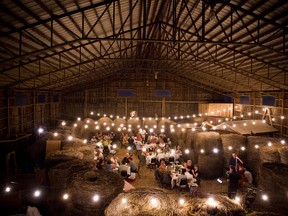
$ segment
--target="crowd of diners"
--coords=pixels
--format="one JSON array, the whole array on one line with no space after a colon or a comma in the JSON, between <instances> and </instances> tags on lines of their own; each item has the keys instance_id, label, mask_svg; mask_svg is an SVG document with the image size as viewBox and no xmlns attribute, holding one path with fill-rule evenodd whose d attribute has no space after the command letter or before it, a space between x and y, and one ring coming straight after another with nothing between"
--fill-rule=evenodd
<instances>
[{"instance_id":1,"label":"crowd of diners","mask_svg":"<svg viewBox=\"0 0 288 216\"><path fill-rule=\"evenodd\" d=\"M137 134L129 133L122 133L120 137L116 138L113 132L107 134L97 133L91 138L91 142L95 147L96 168L118 173L125 178L135 178L139 165L154 169L155 178L162 186L167 186L172 188L177 187L181 187L183 182L194 194L196 187L200 186L201 173L197 164L192 164L192 160L189 159L185 161L183 160L181 147L172 143L170 138L164 133L157 134L153 133L148 134L145 130L143 130ZM242 160L234 153L233 153L229 162L229 171L227 171L228 189L228 197L234 199L238 188L243 186L243 181L252 184L253 179L251 173L244 168ZM120 160L112 144L117 142L120 143L122 148L127 148L127 153ZM139 164L135 164L133 156L138 157Z\"/></svg>"},{"instance_id":2,"label":"crowd of diners","mask_svg":"<svg viewBox=\"0 0 288 216\"><path fill-rule=\"evenodd\" d=\"M182 152L181 147L172 143L170 138L164 133L157 134L153 133L148 134L144 130L136 134L130 133L124 133L118 138L122 148L127 148L127 152L123 158L119 159L116 152L113 148L113 143L116 142L114 133L112 132L107 134L97 133L91 138L91 142L95 147L95 155L96 167L99 169L105 169L112 172L117 172L123 177L131 177L135 178L139 165L154 169L155 177L158 182L162 185L160 186L166 185L172 188L175 186L180 186L181 180L187 178L187 187L200 185L200 172L197 164L193 165L191 160L183 161ZM133 155L138 158L139 164L136 165L133 159ZM169 173L169 177L165 175ZM167 178L165 182L165 177Z\"/></svg>"}]
</instances>

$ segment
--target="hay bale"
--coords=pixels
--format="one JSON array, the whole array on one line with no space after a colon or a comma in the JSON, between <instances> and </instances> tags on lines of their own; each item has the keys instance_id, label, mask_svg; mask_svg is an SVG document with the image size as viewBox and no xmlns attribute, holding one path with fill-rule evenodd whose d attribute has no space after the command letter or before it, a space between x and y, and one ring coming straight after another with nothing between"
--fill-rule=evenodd
<instances>
[{"instance_id":1,"label":"hay bale","mask_svg":"<svg viewBox=\"0 0 288 216\"><path fill-rule=\"evenodd\" d=\"M153 188L139 188L128 191L130 192L118 194L120 195L112 201L105 211L105 216L115 216L124 215L135 216L139 215L152 216L156 215L159 216L169 216L175 215L175 211L177 210L177 203L166 194L164 190ZM123 204L123 199L125 198L127 202Z\"/></svg>"},{"instance_id":2,"label":"hay bale","mask_svg":"<svg viewBox=\"0 0 288 216\"><path fill-rule=\"evenodd\" d=\"M210 154L212 153L214 148L217 148L218 150L222 150L222 146L220 136L220 134L216 132L199 132L195 134L195 146L197 150L204 149L205 153L203 154Z\"/></svg>"},{"instance_id":3,"label":"hay bale","mask_svg":"<svg viewBox=\"0 0 288 216\"><path fill-rule=\"evenodd\" d=\"M271 212L254 212L246 214L246 216L281 216L281 214L279 214Z\"/></svg>"},{"instance_id":4,"label":"hay bale","mask_svg":"<svg viewBox=\"0 0 288 216\"><path fill-rule=\"evenodd\" d=\"M102 126L105 128L108 126L111 126L113 122L113 120L108 117L102 117L97 121L97 125Z\"/></svg>"},{"instance_id":5,"label":"hay bale","mask_svg":"<svg viewBox=\"0 0 288 216\"><path fill-rule=\"evenodd\" d=\"M71 179L74 177L72 176L76 174L80 171L87 170L92 170L95 166L95 164L93 163L77 159L73 159L50 166L48 170L47 168L48 176L48 180L50 187L50 188L54 189L58 188L59 189L67 188L67 186L71 183Z\"/></svg>"},{"instance_id":6,"label":"hay bale","mask_svg":"<svg viewBox=\"0 0 288 216\"><path fill-rule=\"evenodd\" d=\"M152 128L156 125L157 127L157 120L151 117L146 117L148 118L143 119L143 126L146 127L146 124L148 128Z\"/></svg>"},{"instance_id":7,"label":"hay bale","mask_svg":"<svg viewBox=\"0 0 288 216\"><path fill-rule=\"evenodd\" d=\"M58 160L62 158L65 160L66 159L72 158L77 159L83 159L83 153L76 151L72 149L68 149L70 150L58 150L52 153L47 157L47 161L53 161L54 159Z\"/></svg>"},{"instance_id":8,"label":"hay bale","mask_svg":"<svg viewBox=\"0 0 288 216\"><path fill-rule=\"evenodd\" d=\"M139 124L141 127L142 123L141 120L138 118L129 118L127 121L127 127L128 129L130 124L132 129L137 129L137 128Z\"/></svg>"},{"instance_id":9,"label":"hay bale","mask_svg":"<svg viewBox=\"0 0 288 216\"><path fill-rule=\"evenodd\" d=\"M166 129L170 128L170 125L173 125L175 128L176 122L171 120L167 118L164 118L164 117L160 119L158 123L159 128L160 127L165 126Z\"/></svg>"},{"instance_id":10,"label":"hay bale","mask_svg":"<svg viewBox=\"0 0 288 216\"><path fill-rule=\"evenodd\" d=\"M86 216L87 215L104 215L104 210L119 193L123 192L124 182L122 178L117 173L102 171L94 170L92 171L78 172L78 175L73 179L69 189L71 196L71 203L72 205L70 210L72 215ZM99 195L99 199L97 202L93 201L93 195Z\"/></svg>"},{"instance_id":11,"label":"hay bale","mask_svg":"<svg viewBox=\"0 0 288 216\"><path fill-rule=\"evenodd\" d=\"M95 126L95 121L93 119L89 118L85 118L83 121L86 125L91 126Z\"/></svg>"},{"instance_id":12,"label":"hay bale","mask_svg":"<svg viewBox=\"0 0 288 216\"><path fill-rule=\"evenodd\" d=\"M260 149L260 157L261 163L269 162L274 163L272 162L279 163L280 163L280 156L278 151L278 147L276 146L265 146Z\"/></svg>"},{"instance_id":13,"label":"hay bale","mask_svg":"<svg viewBox=\"0 0 288 216\"><path fill-rule=\"evenodd\" d=\"M258 182L258 188L263 191L262 192L262 193L266 193L269 197L269 206L274 207L272 208L277 209L277 212L288 212L287 199L287 194L288 184L287 180L288 172L288 165L287 165L280 163L264 163L260 166ZM262 198L259 195L256 200L260 203L263 200L258 200Z\"/></svg>"},{"instance_id":14,"label":"hay bale","mask_svg":"<svg viewBox=\"0 0 288 216\"><path fill-rule=\"evenodd\" d=\"M127 215L132 216L140 215L151 216L157 215L161 216L172 215L218 215L225 216L232 215L236 215L240 216L245 215L243 208L236 202L232 200L225 196L213 196L217 206L216 208L211 207L207 204L208 198L206 197L197 198L193 198L189 195L181 194L181 199L182 197L185 203L179 203L179 195L177 194L166 193L164 190L154 188L149 190L145 188L139 188L137 189L131 190L127 193L122 193L118 195L105 210L105 216ZM153 205L152 199L155 199L155 205ZM127 203L123 203L123 199L125 199Z\"/></svg>"},{"instance_id":15,"label":"hay bale","mask_svg":"<svg viewBox=\"0 0 288 216\"><path fill-rule=\"evenodd\" d=\"M222 153L221 151L216 154L200 154L198 157L198 162L199 168L201 171L201 178L206 179L212 179L217 178L222 176L224 168L223 163L223 151Z\"/></svg>"},{"instance_id":16,"label":"hay bale","mask_svg":"<svg viewBox=\"0 0 288 216\"><path fill-rule=\"evenodd\" d=\"M113 122L116 128L121 127L121 126L124 127L126 126L126 120L122 118L116 118Z\"/></svg>"},{"instance_id":17,"label":"hay bale","mask_svg":"<svg viewBox=\"0 0 288 216\"><path fill-rule=\"evenodd\" d=\"M63 140L61 146L62 144L62 150L75 149L75 148L83 146L84 143L83 140L74 137L73 140L69 141L70 140Z\"/></svg>"},{"instance_id":18,"label":"hay bale","mask_svg":"<svg viewBox=\"0 0 288 216\"><path fill-rule=\"evenodd\" d=\"M95 157L94 148L92 145L86 145L88 144L84 145L83 145L75 148L76 151L83 153L83 160L92 161L94 161L94 155Z\"/></svg>"},{"instance_id":19,"label":"hay bale","mask_svg":"<svg viewBox=\"0 0 288 216\"><path fill-rule=\"evenodd\" d=\"M85 133L85 129L84 127L85 123L82 121L78 121L74 122L72 127L71 129L71 133L73 137L84 137Z\"/></svg>"},{"instance_id":20,"label":"hay bale","mask_svg":"<svg viewBox=\"0 0 288 216\"><path fill-rule=\"evenodd\" d=\"M230 199L226 196L214 195L216 196L213 196L214 201L215 199L216 207L209 206L208 203L208 198L206 197L192 198L188 197L184 199L187 200L187 201L176 209L176 215L211 215L226 216L231 215L244 216L245 212L243 208L236 202Z\"/></svg>"},{"instance_id":21,"label":"hay bale","mask_svg":"<svg viewBox=\"0 0 288 216\"><path fill-rule=\"evenodd\" d=\"M282 147L278 149L278 150L280 157L280 162L284 164L288 165L288 147Z\"/></svg>"}]
</instances>

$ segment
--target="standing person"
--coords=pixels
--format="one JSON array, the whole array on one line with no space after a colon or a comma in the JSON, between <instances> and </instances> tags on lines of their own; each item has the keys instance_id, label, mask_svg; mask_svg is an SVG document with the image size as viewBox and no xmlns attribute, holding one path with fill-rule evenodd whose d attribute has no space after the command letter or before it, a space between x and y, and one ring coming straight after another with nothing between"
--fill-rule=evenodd
<instances>
[{"instance_id":1,"label":"standing person","mask_svg":"<svg viewBox=\"0 0 288 216\"><path fill-rule=\"evenodd\" d=\"M198 185L199 187L200 185L200 173L198 164L195 164L194 166L194 170L192 170L193 176L196 180L196 182Z\"/></svg>"},{"instance_id":2,"label":"standing person","mask_svg":"<svg viewBox=\"0 0 288 216\"><path fill-rule=\"evenodd\" d=\"M239 185L239 181L241 177L240 176L236 170L234 166L230 166L229 175L227 180L228 182L228 197L231 199L235 199L237 191Z\"/></svg>"},{"instance_id":3,"label":"standing person","mask_svg":"<svg viewBox=\"0 0 288 216\"><path fill-rule=\"evenodd\" d=\"M235 152L231 154L233 155L232 156L229 160L229 166L232 166L236 168L237 171L238 169L238 164L239 164L243 165L243 161L237 156Z\"/></svg>"}]
</instances>

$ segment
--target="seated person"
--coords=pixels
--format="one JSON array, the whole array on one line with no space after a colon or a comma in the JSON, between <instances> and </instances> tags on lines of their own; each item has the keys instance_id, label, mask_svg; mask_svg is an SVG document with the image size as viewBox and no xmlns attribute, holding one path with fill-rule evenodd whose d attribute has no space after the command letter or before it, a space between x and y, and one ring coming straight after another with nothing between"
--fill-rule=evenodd
<instances>
[{"instance_id":1,"label":"seated person","mask_svg":"<svg viewBox=\"0 0 288 216\"><path fill-rule=\"evenodd\" d=\"M129 160L130 156L129 153L126 153L125 156L122 161L122 164L127 164L131 161Z\"/></svg>"},{"instance_id":2,"label":"seated person","mask_svg":"<svg viewBox=\"0 0 288 216\"><path fill-rule=\"evenodd\" d=\"M191 174L193 174L193 172L192 172L194 168L193 164L192 166L192 161L191 160L187 160L187 163L184 164L184 167L187 169L185 170Z\"/></svg>"},{"instance_id":3,"label":"seated person","mask_svg":"<svg viewBox=\"0 0 288 216\"><path fill-rule=\"evenodd\" d=\"M186 171L183 169L181 173L178 177L176 181L176 184L179 188L181 180L182 179L187 179L187 176L185 174Z\"/></svg>"},{"instance_id":4,"label":"seated person","mask_svg":"<svg viewBox=\"0 0 288 216\"><path fill-rule=\"evenodd\" d=\"M163 173L167 170L167 166L166 165L165 160L161 160L160 163L159 167L158 168L159 173Z\"/></svg>"},{"instance_id":5,"label":"seated person","mask_svg":"<svg viewBox=\"0 0 288 216\"><path fill-rule=\"evenodd\" d=\"M113 168L114 169L110 159L109 158L106 162L106 170L109 172L113 172Z\"/></svg>"},{"instance_id":6,"label":"seated person","mask_svg":"<svg viewBox=\"0 0 288 216\"><path fill-rule=\"evenodd\" d=\"M111 164L115 167L113 168L118 168L119 166L119 161L118 163L119 158L115 155L117 154L113 154L111 158L110 157Z\"/></svg>"}]
</instances>

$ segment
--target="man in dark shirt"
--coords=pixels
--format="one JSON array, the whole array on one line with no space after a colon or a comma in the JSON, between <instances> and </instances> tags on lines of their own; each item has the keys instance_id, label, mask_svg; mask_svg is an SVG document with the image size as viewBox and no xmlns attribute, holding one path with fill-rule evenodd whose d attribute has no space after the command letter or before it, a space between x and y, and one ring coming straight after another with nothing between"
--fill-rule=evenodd
<instances>
[{"instance_id":1,"label":"man in dark shirt","mask_svg":"<svg viewBox=\"0 0 288 216\"><path fill-rule=\"evenodd\" d=\"M230 166L229 175L227 180L228 182L228 197L232 199L235 199L237 191L239 184L240 176L236 170L234 166Z\"/></svg>"},{"instance_id":2,"label":"man in dark shirt","mask_svg":"<svg viewBox=\"0 0 288 216\"><path fill-rule=\"evenodd\" d=\"M237 167L239 163L242 165L243 165L243 161L235 154L237 153L232 153L232 156L229 160L229 166L232 166L236 168L237 171Z\"/></svg>"}]
</instances>

